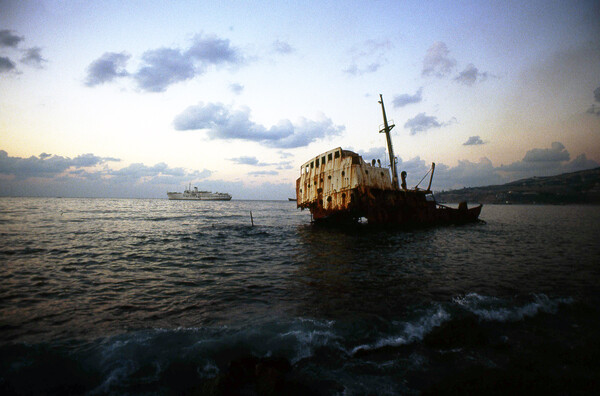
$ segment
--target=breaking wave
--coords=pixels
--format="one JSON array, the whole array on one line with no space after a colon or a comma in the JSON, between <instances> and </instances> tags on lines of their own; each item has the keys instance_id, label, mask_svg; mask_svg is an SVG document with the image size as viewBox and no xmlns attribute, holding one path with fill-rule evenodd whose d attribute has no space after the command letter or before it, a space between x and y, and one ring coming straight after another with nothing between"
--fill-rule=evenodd
<instances>
[{"instance_id":1,"label":"breaking wave","mask_svg":"<svg viewBox=\"0 0 600 396\"><path fill-rule=\"evenodd\" d=\"M457 305L478 316L480 319L488 321L520 321L527 317L532 317L541 312L550 313L556 313L556 311L561 304L571 304L574 302L573 298L550 298L544 294L532 294L531 301L521 302L513 302L496 297L482 296L476 293L470 293L464 296L454 298L453 300Z\"/></svg>"}]
</instances>

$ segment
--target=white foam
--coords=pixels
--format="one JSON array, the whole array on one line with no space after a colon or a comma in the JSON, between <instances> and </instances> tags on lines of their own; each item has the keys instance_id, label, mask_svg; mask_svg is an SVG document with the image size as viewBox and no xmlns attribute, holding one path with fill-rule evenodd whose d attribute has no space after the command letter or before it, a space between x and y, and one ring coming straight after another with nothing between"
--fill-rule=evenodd
<instances>
[{"instance_id":1,"label":"white foam","mask_svg":"<svg viewBox=\"0 0 600 396\"><path fill-rule=\"evenodd\" d=\"M373 350L389 346L394 347L411 343L417 341L422 340L425 335L433 329L449 319L450 315L440 306L438 306L434 313L430 311L425 315L415 322L408 322L403 324L403 327L399 334L387 336L380 339L373 343L360 345L352 349L348 354L353 355L362 350Z\"/></svg>"},{"instance_id":2,"label":"white foam","mask_svg":"<svg viewBox=\"0 0 600 396\"><path fill-rule=\"evenodd\" d=\"M325 327L330 328L334 325L335 321L331 320L319 320L308 318L298 317L300 318L296 319L303 323L309 323L319 327Z\"/></svg>"},{"instance_id":3,"label":"white foam","mask_svg":"<svg viewBox=\"0 0 600 396\"><path fill-rule=\"evenodd\" d=\"M533 294L533 301L520 306L507 306L510 302L499 298L479 295L475 293L471 293L462 297L458 297L452 300L464 308L478 316L480 319L490 321L520 321L527 317L532 317L536 315L540 312L551 313L555 313L560 304L572 304L573 298L559 298L551 299L544 294Z\"/></svg>"},{"instance_id":4,"label":"white foam","mask_svg":"<svg viewBox=\"0 0 600 396\"><path fill-rule=\"evenodd\" d=\"M312 356L315 348L331 344L332 340L338 340L340 337L330 331L314 330L293 330L280 335L281 338L294 337L297 341L295 349L296 354L291 360L290 358L292 364L309 357ZM337 341L333 341L333 343L337 345Z\"/></svg>"}]
</instances>

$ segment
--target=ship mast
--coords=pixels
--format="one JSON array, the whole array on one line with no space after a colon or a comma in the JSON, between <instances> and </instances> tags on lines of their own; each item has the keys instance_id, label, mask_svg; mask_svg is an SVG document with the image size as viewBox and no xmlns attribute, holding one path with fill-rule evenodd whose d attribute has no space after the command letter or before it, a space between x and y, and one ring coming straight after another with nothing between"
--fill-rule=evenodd
<instances>
[{"instance_id":1,"label":"ship mast","mask_svg":"<svg viewBox=\"0 0 600 396\"><path fill-rule=\"evenodd\" d=\"M379 133L385 132L389 156L392 175L392 184L395 189L398 189L398 179L397 166L394 155L390 133L391 129L396 125L392 123L393 124L389 125L386 115L383 99L380 93L380 99L379 103L381 104L384 122L383 129L380 129Z\"/></svg>"}]
</instances>

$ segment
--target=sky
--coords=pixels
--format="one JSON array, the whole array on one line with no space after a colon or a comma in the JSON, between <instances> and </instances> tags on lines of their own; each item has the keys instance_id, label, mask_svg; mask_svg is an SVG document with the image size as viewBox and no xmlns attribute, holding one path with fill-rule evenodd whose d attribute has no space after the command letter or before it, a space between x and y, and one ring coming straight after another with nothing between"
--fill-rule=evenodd
<instances>
[{"instance_id":1,"label":"sky","mask_svg":"<svg viewBox=\"0 0 600 396\"><path fill-rule=\"evenodd\" d=\"M596 1L242 1L30 1L0 0L0 196L36 196L166 198L166 191L181 191L190 183L204 190L232 193L233 199L286 199L293 196L302 163L337 146L360 153L367 162L376 157L388 166L384 135L378 132L383 121L378 96L382 93L388 117L395 125L392 135L399 170L408 171L408 186L415 186L435 161L434 191L505 183L532 176L544 176L600 167L600 2Z\"/></svg>"}]
</instances>

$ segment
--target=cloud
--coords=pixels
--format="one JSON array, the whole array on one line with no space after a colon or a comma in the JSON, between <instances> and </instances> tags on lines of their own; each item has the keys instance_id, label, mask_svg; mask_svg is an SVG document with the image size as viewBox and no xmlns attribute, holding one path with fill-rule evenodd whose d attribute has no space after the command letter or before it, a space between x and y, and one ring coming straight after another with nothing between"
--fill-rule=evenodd
<instances>
[{"instance_id":1,"label":"cloud","mask_svg":"<svg viewBox=\"0 0 600 396\"><path fill-rule=\"evenodd\" d=\"M442 163L436 164L432 188L437 191L460 188L467 186L477 186L501 184L524 178L536 176L548 176L562 173L571 172L594 168L600 166L597 162L587 158L585 154L581 154L569 162L569 154L561 143L556 142L548 149L532 149L526 152L524 158L509 165L494 166L490 159L484 157L476 162L465 160L459 160L457 165L452 167ZM432 165L418 156L408 160L398 159L397 167L399 172L407 171L407 185L412 188L417 185L430 169ZM387 159L387 155L384 147L378 147L363 151L357 151L368 163L373 159ZM428 181L426 177L419 187L424 187ZM386 164L382 160L382 165Z\"/></svg>"},{"instance_id":2,"label":"cloud","mask_svg":"<svg viewBox=\"0 0 600 396\"><path fill-rule=\"evenodd\" d=\"M596 115L600 116L600 106L596 106L595 104L592 104L588 110L585 112L587 113Z\"/></svg>"},{"instance_id":3,"label":"cloud","mask_svg":"<svg viewBox=\"0 0 600 396\"><path fill-rule=\"evenodd\" d=\"M364 68L359 68L357 64L353 64L351 65L347 68L343 70L345 73L353 75L362 75L366 73L372 73L377 71L382 65L379 63L374 62L376 63L367 64Z\"/></svg>"},{"instance_id":4,"label":"cloud","mask_svg":"<svg viewBox=\"0 0 600 396\"><path fill-rule=\"evenodd\" d=\"M272 165L267 163L262 163L255 157L246 156L242 156L242 157L233 158L229 159L229 160L238 164L244 165L259 166L265 166Z\"/></svg>"},{"instance_id":5,"label":"cloud","mask_svg":"<svg viewBox=\"0 0 600 396\"><path fill-rule=\"evenodd\" d=\"M231 83L229 87L232 92L237 95L242 94L240 93L244 90L244 86L238 83Z\"/></svg>"},{"instance_id":6,"label":"cloud","mask_svg":"<svg viewBox=\"0 0 600 396\"><path fill-rule=\"evenodd\" d=\"M430 129L435 128L440 128L447 125L451 124L454 120L449 121L444 123L440 123L435 116L428 116L424 113L420 113L411 119L410 119L404 124L404 128L409 128L411 132L409 134L414 135L419 132L424 132Z\"/></svg>"},{"instance_id":7,"label":"cloud","mask_svg":"<svg viewBox=\"0 0 600 396\"><path fill-rule=\"evenodd\" d=\"M139 86L142 90L152 92L164 92L169 85L190 79L196 76L196 72L192 58L182 53L179 49L162 48L160 49L146 51L142 56L143 66L135 73L134 78Z\"/></svg>"},{"instance_id":8,"label":"cloud","mask_svg":"<svg viewBox=\"0 0 600 396\"><path fill-rule=\"evenodd\" d=\"M207 65L210 64L215 65L223 63L238 64L243 63L243 57L238 49L232 47L228 39L222 39L214 35L210 35L205 37L201 35L196 35L191 46L187 51L185 55L203 63Z\"/></svg>"},{"instance_id":9,"label":"cloud","mask_svg":"<svg viewBox=\"0 0 600 396\"><path fill-rule=\"evenodd\" d=\"M457 166L453 167L449 167L443 164L437 165L433 181L437 181L436 186L447 188L457 188L465 186L477 186L499 184L507 182L501 175L497 173L496 169L488 158L484 157L477 162L473 162L466 160L459 160Z\"/></svg>"},{"instance_id":10,"label":"cloud","mask_svg":"<svg viewBox=\"0 0 600 396\"><path fill-rule=\"evenodd\" d=\"M592 168L600 166L596 161L590 160L583 153L569 163L570 155L563 144L559 142L553 142L550 148L541 149L535 148L527 151L523 159L507 165L502 165L495 170L508 174L515 178L521 178L535 176L546 176Z\"/></svg>"},{"instance_id":11,"label":"cloud","mask_svg":"<svg viewBox=\"0 0 600 396\"><path fill-rule=\"evenodd\" d=\"M468 140L462 145L481 145L485 144L483 140L478 136L472 136L468 138Z\"/></svg>"},{"instance_id":12,"label":"cloud","mask_svg":"<svg viewBox=\"0 0 600 396\"><path fill-rule=\"evenodd\" d=\"M119 159L98 157L92 154L85 154L77 156L73 159L66 157L59 156L42 153L39 157L33 156L28 158L12 157L8 156L6 151L0 149L0 174L9 176L13 176L20 179L31 177L44 177L51 178L61 174L71 168L79 169L77 168L91 167L113 161L119 161Z\"/></svg>"},{"instance_id":13,"label":"cloud","mask_svg":"<svg viewBox=\"0 0 600 396\"><path fill-rule=\"evenodd\" d=\"M48 61L41 56L41 47L34 47L20 51L23 53L23 54L19 61L27 65L39 68L43 68L43 64ZM9 48L17 48L20 42L24 40L24 37L15 35L11 30L5 30L0 30L0 48L6 47ZM16 71L16 64L8 57L4 56L0 56L0 73L5 73L7 72ZM17 75L21 73L17 71Z\"/></svg>"},{"instance_id":14,"label":"cloud","mask_svg":"<svg viewBox=\"0 0 600 396\"><path fill-rule=\"evenodd\" d=\"M165 162L150 166L139 163L132 164L120 169L112 169L109 163L120 161L110 157L100 157L93 154L83 154L73 158L64 157L45 153L27 158L10 157L5 150L0 150L0 176L3 180L0 184L0 195L23 195L46 196L50 195L71 196L140 196L142 191L148 196L164 196L166 188L174 189L183 184L204 179L212 175L211 171L205 169L201 171L169 167Z\"/></svg>"},{"instance_id":15,"label":"cloud","mask_svg":"<svg viewBox=\"0 0 600 396\"><path fill-rule=\"evenodd\" d=\"M120 159L109 157L98 157L93 154L89 153L87 154L83 154L76 157L71 161L71 165L77 168L86 167L91 167L109 162L120 162Z\"/></svg>"},{"instance_id":16,"label":"cloud","mask_svg":"<svg viewBox=\"0 0 600 396\"><path fill-rule=\"evenodd\" d=\"M432 164L427 163L418 156L417 156L409 160L403 161L400 157L398 159L397 167L399 175L403 171L407 172L407 185L414 187L423 177L429 170Z\"/></svg>"},{"instance_id":17,"label":"cloud","mask_svg":"<svg viewBox=\"0 0 600 396\"><path fill-rule=\"evenodd\" d=\"M378 71L381 66L387 62L385 55L389 50L393 48L391 41L387 39L383 40L376 40L370 39L364 41L361 45L355 47L350 50L351 56L351 60L350 65L343 70L345 73L356 76ZM364 61L372 59L378 59L377 62Z\"/></svg>"},{"instance_id":18,"label":"cloud","mask_svg":"<svg viewBox=\"0 0 600 396\"><path fill-rule=\"evenodd\" d=\"M371 148L367 150L360 150L356 152L362 156L365 161L369 162L373 159L379 159L383 162L388 160L388 155L384 146L379 147ZM349 150L354 151L351 147Z\"/></svg>"},{"instance_id":19,"label":"cloud","mask_svg":"<svg viewBox=\"0 0 600 396\"><path fill-rule=\"evenodd\" d=\"M595 104L592 104L588 110L587 109L586 113L593 114L599 116L600 116L600 106L596 106ZM593 91L594 99L594 101L600 103L600 86Z\"/></svg>"},{"instance_id":20,"label":"cloud","mask_svg":"<svg viewBox=\"0 0 600 396\"><path fill-rule=\"evenodd\" d=\"M0 47L7 47L16 48L20 42L24 40L24 38L20 36L15 36L17 35L13 34L11 30L0 30Z\"/></svg>"},{"instance_id":21,"label":"cloud","mask_svg":"<svg viewBox=\"0 0 600 396\"><path fill-rule=\"evenodd\" d=\"M191 106L186 109L174 119L174 126L176 130L207 130L210 139L237 139L258 142L269 147L280 148L293 148L305 146L316 140L341 133L345 127L334 125L330 118L323 117L316 121L303 118L294 124L288 120L282 120L277 124L269 128L257 124L250 120L250 111L247 107L239 110L232 110L219 103L201 103L195 106Z\"/></svg>"},{"instance_id":22,"label":"cloud","mask_svg":"<svg viewBox=\"0 0 600 396\"><path fill-rule=\"evenodd\" d=\"M230 46L229 40L221 39L215 36L203 37L197 34L188 50L183 50L176 48L162 48L145 51L142 55L142 65L132 76L140 89L150 92L162 92L172 84L190 79L204 72L207 66L227 63L238 64L243 61L239 51ZM111 81L118 77L122 77L130 75L124 69L126 63L130 56L123 53L105 53L102 57L92 63L88 68L88 77L85 85L92 86Z\"/></svg>"},{"instance_id":23,"label":"cloud","mask_svg":"<svg viewBox=\"0 0 600 396\"><path fill-rule=\"evenodd\" d=\"M190 172L182 168L170 168L166 163L159 163L153 166L148 166L141 163L133 163L126 167L116 170L107 170L105 174L114 177L114 182L127 183L140 181L159 180L163 183L178 183L190 179L202 179L210 176L212 172L208 170Z\"/></svg>"},{"instance_id":24,"label":"cloud","mask_svg":"<svg viewBox=\"0 0 600 396\"><path fill-rule=\"evenodd\" d=\"M285 170L294 169L295 167L295 165L290 161L284 161L278 164L277 163L276 169L281 170Z\"/></svg>"},{"instance_id":25,"label":"cloud","mask_svg":"<svg viewBox=\"0 0 600 396\"><path fill-rule=\"evenodd\" d=\"M550 149L542 149L536 148L528 151L523 159L524 162L557 162L568 161L570 157L568 152L563 144L559 142L553 142Z\"/></svg>"},{"instance_id":26,"label":"cloud","mask_svg":"<svg viewBox=\"0 0 600 396\"><path fill-rule=\"evenodd\" d=\"M260 167L275 166L279 170L284 170L293 169L294 167L290 161L283 161L279 163L272 163L260 162L256 157L250 156L241 156L243 157L231 158L229 160L237 164L251 166L256 167ZM259 175L278 174L277 172L271 171L255 171L248 174ZM275 173L268 173L273 172Z\"/></svg>"},{"instance_id":27,"label":"cloud","mask_svg":"<svg viewBox=\"0 0 600 396\"><path fill-rule=\"evenodd\" d=\"M476 68L473 64L469 64L454 80L464 85L473 86L477 81L481 82L486 80L489 76L487 72L479 72L478 68Z\"/></svg>"},{"instance_id":28,"label":"cloud","mask_svg":"<svg viewBox=\"0 0 600 396\"><path fill-rule=\"evenodd\" d=\"M491 161L487 158L483 157L477 162L472 162L468 160L459 160L457 166L451 167L442 163L436 163L432 185L432 189L436 191L459 188L466 186L478 186L504 183L508 180L496 172ZM426 162L418 157L416 157L408 161L399 161L398 168L398 172L407 171L407 184L410 188L414 187L419 183L419 188L426 188L429 182L430 175L426 174L431 168L431 163Z\"/></svg>"},{"instance_id":29,"label":"cloud","mask_svg":"<svg viewBox=\"0 0 600 396\"><path fill-rule=\"evenodd\" d=\"M356 47L353 51L357 57L368 57L373 56L378 54L382 54L389 50L393 48L393 43L388 39L378 40L370 39L365 41L357 50Z\"/></svg>"},{"instance_id":30,"label":"cloud","mask_svg":"<svg viewBox=\"0 0 600 396\"><path fill-rule=\"evenodd\" d=\"M85 85L90 87L112 81L117 78L128 76L129 74L125 69L126 64L130 57L130 55L123 52L118 53L106 52L99 58L90 64L87 69L87 76L85 79Z\"/></svg>"},{"instance_id":31,"label":"cloud","mask_svg":"<svg viewBox=\"0 0 600 396\"><path fill-rule=\"evenodd\" d=\"M10 72L16 69L16 67L15 63L11 61L8 57L4 57L0 56L0 73L3 73Z\"/></svg>"},{"instance_id":32,"label":"cloud","mask_svg":"<svg viewBox=\"0 0 600 396\"><path fill-rule=\"evenodd\" d=\"M24 54L21 59L21 62L34 67L39 68L43 68L44 63L48 61L42 57L41 52L41 47L34 47L28 49L24 51Z\"/></svg>"},{"instance_id":33,"label":"cloud","mask_svg":"<svg viewBox=\"0 0 600 396\"><path fill-rule=\"evenodd\" d=\"M449 51L445 43L441 42L435 42L428 50L424 59L423 64L422 75L427 76L444 77L452 72L456 65L456 61L449 57Z\"/></svg>"},{"instance_id":34,"label":"cloud","mask_svg":"<svg viewBox=\"0 0 600 396\"><path fill-rule=\"evenodd\" d=\"M570 162L563 165L564 172L573 172L581 170L590 169L600 166L598 162L588 159L585 153L582 153Z\"/></svg>"},{"instance_id":35,"label":"cloud","mask_svg":"<svg viewBox=\"0 0 600 396\"><path fill-rule=\"evenodd\" d=\"M135 73L129 74L124 68L130 56L123 53L106 53L88 66L88 73L85 84L89 87L112 81L118 77L131 77L142 91L151 92L163 92L172 84L188 80L205 73L208 67L226 64L233 65L239 65L245 62L244 58L239 50L231 45L229 40L212 35L196 35L193 39L191 45L186 49L164 47L145 51L142 55L139 69Z\"/></svg>"},{"instance_id":36,"label":"cloud","mask_svg":"<svg viewBox=\"0 0 600 396\"><path fill-rule=\"evenodd\" d=\"M418 103L422 101L422 93L423 89L422 87L418 89L418 91L413 95L407 94L403 94L395 96L393 100L393 104L396 108L405 106L409 104Z\"/></svg>"},{"instance_id":37,"label":"cloud","mask_svg":"<svg viewBox=\"0 0 600 396\"><path fill-rule=\"evenodd\" d=\"M466 160L459 160L457 165L453 167L440 163L436 163L432 185L432 189L437 191L445 189L459 188L465 186L486 185L500 183L503 181L503 177L496 173L490 160L484 157L477 162L473 162ZM420 188L426 188L429 182L430 175L427 174L431 167L431 163L424 161L418 156L407 161L398 160L398 172L407 171L407 185L411 188L417 186L418 182Z\"/></svg>"},{"instance_id":38,"label":"cloud","mask_svg":"<svg viewBox=\"0 0 600 396\"><path fill-rule=\"evenodd\" d=\"M295 51L295 50L289 43L278 40L273 41L273 51L280 54L289 54Z\"/></svg>"},{"instance_id":39,"label":"cloud","mask_svg":"<svg viewBox=\"0 0 600 396\"><path fill-rule=\"evenodd\" d=\"M269 171L256 171L248 172L248 175L257 176L265 176L272 175L276 175L280 174L276 171L273 170Z\"/></svg>"}]
</instances>

